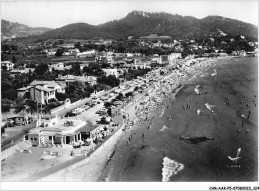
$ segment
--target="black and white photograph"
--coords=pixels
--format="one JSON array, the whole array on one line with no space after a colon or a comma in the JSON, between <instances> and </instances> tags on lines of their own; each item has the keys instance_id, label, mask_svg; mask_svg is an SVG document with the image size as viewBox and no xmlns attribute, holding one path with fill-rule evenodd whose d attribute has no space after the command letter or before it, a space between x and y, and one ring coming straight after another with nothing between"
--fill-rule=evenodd
<instances>
[{"instance_id":1,"label":"black and white photograph","mask_svg":"<svg viewBox=\"0 0 260 191\"><path fill-rule=\"evenodd\" d=\"M232 0L228 1L140 0L75 0L1 0L1 183L3 189L14 188L15 184L31 183L43 185L54 184L62 185L48 188L66 190L66 185L77 185L69 189L109 189L113 183L117 189L174 190L178 189L235 190L259 190L258 163L258 51L259 0ZM131 187L141 183L146 186ZM19 185L16 189L27 188ZM46 188L38 186L35 190Z\"/></svg>"}]
</instances>

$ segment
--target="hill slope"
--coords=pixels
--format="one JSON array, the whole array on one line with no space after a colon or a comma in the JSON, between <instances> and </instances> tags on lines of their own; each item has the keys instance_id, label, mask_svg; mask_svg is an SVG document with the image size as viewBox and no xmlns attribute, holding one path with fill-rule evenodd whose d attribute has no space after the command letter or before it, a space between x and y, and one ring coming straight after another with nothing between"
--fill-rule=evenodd
<instances>
[{"instance_id":1,"label":"hill slope","mask_svg":"<svg viewBox=\"0 0 260 191\"><path fill-rule=\"evenodd\" d=\"M42 27L38 27L32 28L34 27L29 27L25 25L18 23L14 22L10 22L2 19L1 22L1 31L2 37L24 37L28 36L39 35L51 29Z\"/></svg>"},{"instance_id":2,"label":"hill slope","mask_svg":"<svg viewBox=\"0 0 260 191\"><path fill-rule=\"evenodd\" d=\"M136 38L154 33L161 35L168 35L176 39L194 38L219 34L221 30L224 33L234 35L242 35L256 40L258 31L257 26L237 20L216 16L210 16L200 19L188 16L174 15L162 12L158 13L150 13L139 11L132 11L125 17L119 20L109 22L96 26L83 23L70 24L57 29L48 31L38 36L36 40L41 40L63 38L89 39L102 38L124 38L128 36L133 36Z\"/></svg>"}]
</instances>

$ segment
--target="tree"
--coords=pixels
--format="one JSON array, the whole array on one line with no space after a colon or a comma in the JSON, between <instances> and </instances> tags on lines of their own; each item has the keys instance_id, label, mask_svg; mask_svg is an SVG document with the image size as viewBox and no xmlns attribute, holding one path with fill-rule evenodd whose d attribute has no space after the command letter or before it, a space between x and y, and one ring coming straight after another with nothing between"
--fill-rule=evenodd
<instances>
[{"instance_id":1,"label":"tree","mask_svg":"<svg viewBox=\"0 0 260 191\"><path fill-rule=\"evenodd\" d=\"M108 86L114 87L118 86L120 84L120 80L118 79L113 75L109 75L107 78L106 83L104 84L110 85Z\"/></svg>"},{"instance_id":2,"label":"tree","mask_svg":"<svg viewBox=\"0 0 260 191\"><path fill-rule=\"evenodd\" d=\"M14 55L12 58L12 62L15 64L17 61L16 57Z\"/></svg>"},{"instance_id":3,"label":"tree","mask_svg":"<svg viewBox=\"0 0 260 191\"><path fill-rule=\"evenodd\" d=\"M133 93L131 92L129 92L125 94L125 97L129 97L133 95Z\"/></svg>"},{"instance_id":4,"label":"tree","mask_svg":"<svg viewBox=\"0 0 260 191\"><path fill-rule=\"evenodd\" d=\"M26 68L36 68L36 65L33 63L29 63L31 64L26 64Z\"/></svg>"},{"instance_id":5,"label":"tree","mask_svg":"<svg viewBox=\"0 0 260 191\"><path fill-rule=\"evenodd\" d=\"M1 110L3 113L8 112L10 111L11 105L7 104L1 104Z\"/></svg>"},{"instance_id":6,"label":"tree","mask_svg":"<svg viewBox=\"0 0 260 191\"><path fill-rule=\"evenodd\" d=\"M101 68L110 68L110 64L106 63L102 63Z\"/></svg>"},{"instance_id":7,"label":"tree","mask_svg":"<svg viewBox=\"0 0 260 191\"><path fill-rule=\"evenodd\" d=\"M64 51L63 49L57 49L56 54L55 52L55 56L59 56L57 57L63 56L61 55L65 52Z\"/></svg>"},{"instance_id":8,"label":"tree","mask_svg":"<svg viewBox=\"0 0 260 191\"><path fill-rule=\"evenodd\" d=\"M3 50L1 51L7 52L5 51L10 51L11 49L9 45L5 44L3 44L1 49Z\"/></svg>"},{"instance_id":9,"label":"tree","mask_svg":"<svg viewBox=\"0 0 260 191\"><path fill-rule=\"evenodd\" d=\"M76 42L74 45L74 47L79 49L81 47L80 42Z\"/></svg>"},{"instance_id":10,"label":"tree","mask_svg":"<svg viewBox=\"0 0 260 191\"><path fill-rule=\"evenodd\" d=\"M105 51L105 47L106 49L105 45L101 45L97 47L98 51L100 52Z\"/></svg>"},{"instance_id":11,"label":"tree","mask_svg":"<svg viewBox=\"0 0 260 191\"><path fill-rule=\"evenodd\" d=\"M86 75L93 75L93 71L90 67L86 66L83 68L83 73L86 73Z\"/></svg>"},{"instance_id":12,"label":"tree","mask_svg":"<svg viewBox=\"0 0 260 191\"><path fill-rule=\"evenodd\" d=\"M64 101L67 97L67 95L63 93L56 92L56 96L57 100L62 101Z\"/></svg>"},{"instance_id":13,"label":"tree","mask_svg":"<svg viewBox=\"0 0 260 191\"><path fill-rule=\"evenodd\" d=\"M87 85L84 89L84 91L89 93L89 94L93 93L95 89L94 88L93 86Z\"/></svg>"},{"instance_id":14,"label":"tree","mask_svg":"<svg viewBox=\"0 0 260 191\"><path fill-rule=\"evenodd\" d=\"M105 102L104 105L106 108L111 106L112 104L109 102Z\"/></svg>"},{"instance_id":15,"label":"tree","mask_svg":"<svg viewBox=\"0 0 260 191\"><path fill-rule=\"evenodd\" d=\"M112 109L109 107L107 110L108 116L110 116L111 118L112 114Z\"/></svg>"},{"instance_id":16,"label":"tree","mask_svg":"<svg viewBox=\"0 0 260 191\"><path fill-rule=\"evenodd\" d=\"M74 63L76 64L72 64L72 68L71 71L72 71L74 75L79 76L80 74L80 64L78 63Z\"/></svg>"},{"instance_id":17,"label":"tree","mask_svg":"<svg viewBox=\"0 0 260 191\"><path fill-rule=\"evenodd\" d=\"M7 66L2 66L3 71L4 70L7 70Z\"/></svg>"},{"instance_id":18,"label":"tree","mask_svg":"<svg viewBox=\"0 0 260 191\"><path fill-rule=\"evenodd\" d=\"M160 69L160 75L164 75L164 71L161 71Z\"/></svg>"},{"instance_id":19,"label":"tree","mask_svg":"<svg viewBox=\"0 0 260 191\"><path fill-rule=\"evenodd\" d=\"M119 93L116 98L117 100L121 100L123 98L123 94L121 93Z\"/></svg>"},{"instance_id":20,"label":"tree","mask_svg":"<svg viewBox=\"0 0 260 191\"><path fill-rule=\"evenodd\" d=\"M18 50L18 46L16 45L11 45L11 49L14 50Z\"/></svg>"},{"instance_id":21,"label":"tree","mask_svg":"<svg viewBox=\"0 0 260 191\"><path fill-rule=\"evenodd\" d=\"M99 83L93 86L96 91L98 91L107 90L108 88L106 84L101 84Z\"/></svg>"},{"instance_id":22,"label":"tree","mask_svg":"<svg viewBox=\"0 0 260 191\"><path fill-rule=\"evenodd\" d=\"M49 69L48 64L44 63L42 63L38 65L35 69L34 73L37 75L42 75Z\"/></svg>"},{"instance_id":23,"label":"tree","mask_svg":"<svg viewBox=\"0 0 260 191\"><path fill-rule=\"evenodd\" d=\"M1 92L2 94L2 98L7 98L11 100L16 100L17 98L17 91L14 89L7 89Z\"/></svg>"},{"instance_id":24,"label":"tree","mask_svg":"<svg viewBox=\"0 0 260 191\"><path fill-rule=\"evenodd\" d=\"M5 127L3 128L1 128L1 137L4 133L5 135Z\"/></svg>"},{"instance_id":25,"label":"tree","mask_svg":"<svg viewBox=\"0 0 260 191\"><path fill-rule=\"evenodd\" d=\"M5 54L3 53L5 52L1 52L1 61L7 61L8 60L8 56Z\"/></svg>"},{"instance_id":26,"label":"tree","mask_svg":"<svg viewBox=\"0 0 260 191\"><path fill-rule=\"evenodd\" d=\"M19 113L19 112L24 110L25 108L25 104L23 98L20 96L18 96L18 97L15 102L16 102L15 109L15 113Z\"/></svg>"},{"instance_id":27,"label":"tree","mask_svg":"<svg viewBox=\"0 0 260 191\"><path fill-rule=\"evenodd\" d=\"M97 78L97 82L101 84L105 84L107 79L105 75L103 75Z\"/></svg>"}]
</instances>

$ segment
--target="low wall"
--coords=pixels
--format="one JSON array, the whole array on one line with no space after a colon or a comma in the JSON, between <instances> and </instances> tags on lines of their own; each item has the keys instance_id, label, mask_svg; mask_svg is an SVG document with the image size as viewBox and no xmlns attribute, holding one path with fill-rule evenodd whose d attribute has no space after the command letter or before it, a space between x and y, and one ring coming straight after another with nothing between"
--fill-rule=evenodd
<instances>
[{"instance_id":1,"label":"low wall","mask_svg":"<svg viewBox=\"0 0 260 191\"><path fill-rule=\"evenodd\" d=\"M55 114L55 113L67 108L74 106L78 104L80 105L80 103L85 101L87 98L84 98L86 99L79 100L75 102L71 103L65 103L62 105L52 109L50 112L52 113L50 114Z\"/></svg>"},{"instance_id":2,"label":"low wall","mask_svg":"<svg viewBox=\"0 0 260 191\"><path fill-rule=\"evenodd\" d=\"M64 103L64 105L59 106L50 110L51 114L53 114L66 108L67 107Z\"/></svg>"},{"instance_id":3,"label":"low wall","mask_svg":"<svg viewBox=\"0 0 260 191\"><path fill-rule=\"evenodd\" d=\"M14 145L9 147L6 149L2 151L1 152L1 160L3 160L14 154L16 152L17 146L15 143Z\"/></svg>"},{"instance_id":4,"label":"low wall","mask_svg":"<svg viewBox=\"0 0 260 191\"><path fill-rule=\"evenodd\" d=\"M80 166L88 164L90 160L94 157L95 157L101 152L109 145L115 144L118 138L122 133L122 130L120 129L123 129L125 125L124 124L107 140L96 150L88 157L81 160L65 167L50 174L40 178L35 181L74 181L72 176L71 173L72 170Z\"/></svg>"}]
</instances>

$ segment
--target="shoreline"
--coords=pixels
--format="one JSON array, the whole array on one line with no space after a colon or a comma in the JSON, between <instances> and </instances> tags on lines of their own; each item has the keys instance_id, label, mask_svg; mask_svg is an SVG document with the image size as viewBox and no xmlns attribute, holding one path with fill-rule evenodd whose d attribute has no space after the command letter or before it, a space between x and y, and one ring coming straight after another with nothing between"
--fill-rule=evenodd
<instances>
[{"instance_id":1,"label":"shoreline","mask_svg":"<svg viewBox=\"0 0 260 191\"><path fill-rule=\"evenodd\" d=\"M154 122L157 118L161 118L165 114L167 109L168 109L169 102L171 102L176 101L176 97L178 97L181 91L186 85L191 83L193 79L195 79L202 73L215 66L216 62L219 60L224 60L222 59L215 59L208 61L208 60L203 63L199 63L199 69L194 70L191 72L194 72L192 76L190 78L187 74L186 78L180 80L180 82L175 85L175 87L170 90L167 95L164 96L162 100L158 103L157 103L153 109L149 111L148 118L142 118L142 116L137 118L137 122L131 128L130 132L121 135L117 141L117 145L121 142L127 142L128 138L128 137L132 137L132 132L134 132L139 129L152 129L154 124ZM107 167L109 165L106 165L101 176L97 179L100 181L114 181L112 177L113 176L110 171ZM148 106L146 106L144 110L145 111L146 110ZM202 67L204 63L206 66ZM114 151L114 153L116 149L115 147ZM128 146L128 142L127 144L126 146ZM229 59L231 58L226 58Z\"/></svg>"},{"instance_id":2,"label":"shoreline","mask_svg":"<svg viewBox=\"0 0 260 191\"><path fill-rule=\"evenodd\" d=\"M239 176L228 176L228 172L225 168L225 165L230 163L226 156L236 152L238 146L242 147L244 154L249 153L254 153L255 146L251 150L249 146L255 145L255 126L251 122L246 124L246 128L242 129L237 124L234 128L233 121L240 122L241 118L236 112L240 109L235 105L225 105L223 99L228 95L238 105L240 105L240 95L251 97L251 92L245 91L240 92L240 87L235 95L229 95L230 88L227 88L227 94L214 95L217 91L213 89L219 87L218 82L221 82L224 73L228 82L234 78L225 75L230 64L242 73L241 66L247 67L246 65L236 66L236 59L230 61L217 61L203 69L203 73L207 73L207 79L213 80L203 82L204 79L197 78L184 84L180 90L170 106L166 104L171 100L164 99L154 110L149 112L154 114L155 118L151 119L156 123L149 129L147 129L148 122L144 120L139 121L136 125L135 130L137 130L130 143L127 144L130 134L121 137L117 144L118 146L116 151L108 166L104 169L99 181L161 181L162 162L163 157L167 156L169 158L185 165L185 170L180 175L172 176L169 181L192 181L197 180L201 181L200 176L209 181L227 179L228 181L237 180L236 177L240 180ZM181 136L188 137L198 137L215 138L199 145L190 144L180 139ZM248 175L241 177L253 179L255 175L253 170L247 174L248 170L240 171ZM255 115L255 106L251 102L253 98L247 103L252 107L253 115L251 119L254 123ZM202 84L200 88L202 94L198 96L194 90L196 84ZM205 105L206 102L217 106L212 113ZM226 176L219 176L211 172L219 169ZM240 163L246 167L248 157L244 156ZM217 63L219 67L216 68L217 76L212 76L213 70ZM202 116L197 115L197 109L204 109ZM211 161L217 154L220 158L211 164ZM194 177L199 170L205 172L198 177ZM250 167L254 166L255 162L252 156ZM185 107L187 103L192 106L188 108L182 109L184 103ZM236 73L236 79L240 79L240 73ZM164 125L168 127L165 131L161 131ZM200 166L206 162L206 167ZM246 112L245 106L242 112ZM144 132L144 139L141 138ZM211 92L206 93L206 89ZM225 132L224 137L221 132ZM208 155L208 152L213 155ZM199 74L195 72L194 75ZM248 84L254 83L253 81ZM168 106L170 107L168 112Z\"/></svg>"}]
</instances>

